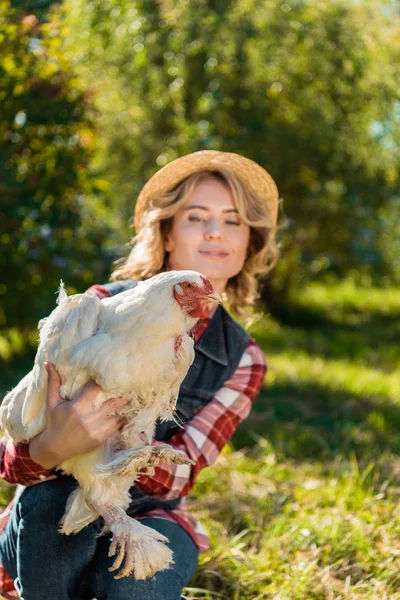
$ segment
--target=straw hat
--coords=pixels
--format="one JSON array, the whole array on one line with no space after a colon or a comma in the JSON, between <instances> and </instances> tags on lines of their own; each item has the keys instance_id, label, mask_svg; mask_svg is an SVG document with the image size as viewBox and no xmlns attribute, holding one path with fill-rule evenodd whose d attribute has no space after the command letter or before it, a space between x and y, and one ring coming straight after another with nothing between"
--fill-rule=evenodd
<instances>
[{"instance_id":1,"label":"straw hat","mask_svg":"<svg viewBox=\"0 0 400 600\"><path fill-rule=\"evenodd\" d=\"M205 150L189 154L172 161L156 172L144 186L138 197L135 210L135 229L139 231L142 216L154 196L170 191L184 179L196 172L204 170L214 171L221 167L232 172L252 191L260 197L264 199L266 207L272 223L276 225L278 209L278 189L272 177L260 166L254 161L234 153L210 150Z\"/></svg>"}]
</instances>

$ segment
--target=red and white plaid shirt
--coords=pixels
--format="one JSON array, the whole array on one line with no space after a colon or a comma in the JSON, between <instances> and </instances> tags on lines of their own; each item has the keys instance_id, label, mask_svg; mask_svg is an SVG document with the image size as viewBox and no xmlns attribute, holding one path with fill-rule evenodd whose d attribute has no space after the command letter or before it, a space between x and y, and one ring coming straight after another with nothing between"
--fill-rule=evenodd
<instances>
[{"instance_id":1,"label":"red and white plaid shirt","mask_svg":"<svg viewBox=\"0 0 400 600\"><path fill-rule=\"evenodd\" d=\"M172 446L184 451L197 464L193 466L185 465L156 466L154 476L143 475L135 483L143 492L168 500L187 496L193 487L198 474L204 467L213 465L225 444L229 441L239 425L248 415L264 381L266 370L265 356L253 339L251 339L234 373L216 393L212 400L188 421L169 441ZM44 469L29 457L29 443L16 443L11 440L3 440L0 444L0 476L9 483L30 486L56 477L53 472ZM209 541L205 531L195 517L188 512L184 501L174 510L154 509L139 518L158 517L175 521L190 535L201 552L209 547ZM0 564L0 593L8 600L18 599L18 595L14 587L13 581ZM196 343L208 325L210 319L200 322L193 332ZM0 516L0 532L6 526L12 506L12 502ZM107 290L101 286L91 287L101 298L109 296Z\"/></svg>"}]
</instances>

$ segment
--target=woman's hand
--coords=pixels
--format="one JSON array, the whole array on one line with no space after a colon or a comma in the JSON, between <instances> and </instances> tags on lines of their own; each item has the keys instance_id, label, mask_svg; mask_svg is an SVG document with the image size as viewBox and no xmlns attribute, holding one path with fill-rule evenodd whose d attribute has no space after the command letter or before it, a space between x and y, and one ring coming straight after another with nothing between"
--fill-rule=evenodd
<instances>
[{"instance_id":1,"label":"woman's hand","mask_svg":"<svg viewBox=\"0 0 400 600\"><path fill-rule=\"evenodd\" d=\"M47 427L43 432L31 440L29 448L32 459L46 469L51 469L66 460L79 454L90 452L104 442L120 428L124 422L123 418L112 413L120 409L126 404L127 400L122 398L113 398L106 401L98 409L94 408L95 399L101 388L93 382L88 382L74 401L65 401L60 395L59 391L61 383L60 377L54 365L46 362L45 366L48 374L47 405Z\"/></svg>"}]
</instances>

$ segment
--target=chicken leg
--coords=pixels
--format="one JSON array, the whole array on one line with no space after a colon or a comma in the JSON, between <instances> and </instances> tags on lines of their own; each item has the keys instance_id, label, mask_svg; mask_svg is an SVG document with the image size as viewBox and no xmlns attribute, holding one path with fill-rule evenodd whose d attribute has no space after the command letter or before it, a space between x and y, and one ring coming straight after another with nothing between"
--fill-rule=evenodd
<instances>
[{"instance_id":1,"label":"chicken leg","mask_svg":"<svg viewBox=\"0 0 400 600\"><path fill-rule=\"evenodd\" d=\"M185 453L167 444L160 444L152 446L148 445L131 450L119 452L113 460L105 464L100 464L96 465L96 475L101 478L120 476L128 476L135 478L136 473L146 468L148 469L147 473L151 474L155 466L172 464L181 465L185 464L190 465L195 465L194 461L187 457Z\"/></svg>"},{"instance_id":2,"label":"chicken leg","mask_svg":"<svg viewBox=\"0 0 400 600\"><path fill-rule=\"evenodd\" d=\"M108 571L116 571L123 565L119 573L113 576L117 579L134 575L138 580L153 576L157 572L169 568L173 562L173 552L164 544L169 541L165 536L153 529L144 525L126 514L123 508L91 501L93 508L103 517L105 524L105 530L112 533L112 540L109 551L109 556L117 556Z\"/></svg>"}]
</instances>

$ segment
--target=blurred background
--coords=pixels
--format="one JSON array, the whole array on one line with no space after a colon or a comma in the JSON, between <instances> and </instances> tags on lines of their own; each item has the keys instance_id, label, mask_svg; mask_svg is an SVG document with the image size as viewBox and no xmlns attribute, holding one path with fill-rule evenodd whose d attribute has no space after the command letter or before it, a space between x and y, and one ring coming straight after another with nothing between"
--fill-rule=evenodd
<instances>
[{"instance_id":1,"label":"blurred background","mask_svg":"<svg viewBox=\"0 0 400 600\"><path fill-rule=\"evenodd\" d=\"M57 5L43 0L14 0L14 5L1 2L0 33L1 269L2 273L0 327L30 327L54 305L53 294L61 278L77 290L108 277L112 260L123 254L137 194L154 171L178 156L201 149L217 149L241 153L265 166L277 182L282 200L281 241L282 260L264 297L276 306L289 299L290 289L308 280L350 277L359 284L398 285L400 278L399 144L400 136L400 52L399 3L390 0L340 1L196 0L103 1L67 0Z\"/></svg>"},{"instance_id":2,"label":"blurred background","mask_svg":"<svg viewBox=\"0 0 400 600\"><path fill-rule=\"evenodd\" d=\"M189 598L275 599L399 598L400 530L397 511L400 439L399 376L400 353L400 3L396 0L68 0L56 4L43 0L0 0L0 398L29 370L37 344L37 321L52 311L60 278L71 294L108 279L113 261L127 252L135 200L146 180L159 168L180 155L206 148L237 152L262 164L276 180L281 195L280 232L281 261L262 288L261 317L252 330L269 359L269 376L254 411L212 473L201 475L192 505L204 519L213 538L213 550L205 557ZM11 492L4 490L4 503Z\"/></svg>"}]
</instances>

